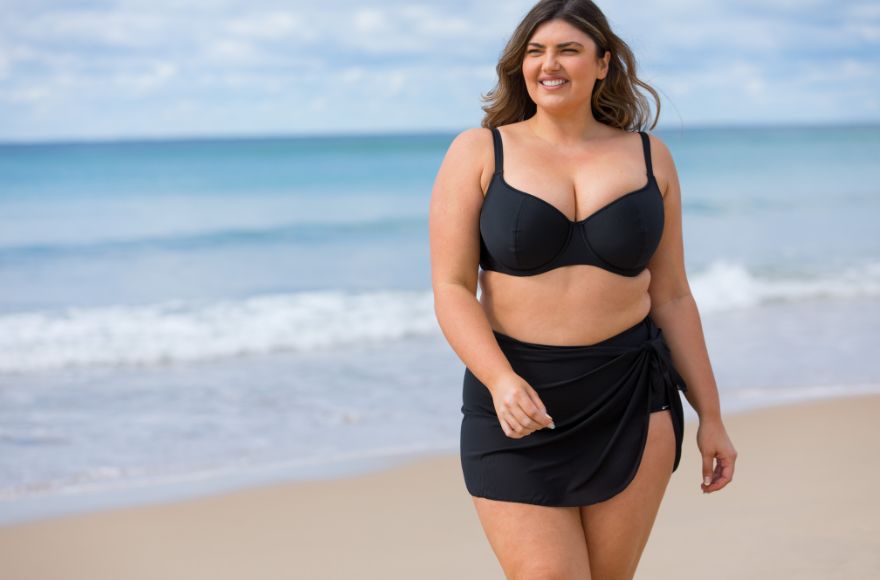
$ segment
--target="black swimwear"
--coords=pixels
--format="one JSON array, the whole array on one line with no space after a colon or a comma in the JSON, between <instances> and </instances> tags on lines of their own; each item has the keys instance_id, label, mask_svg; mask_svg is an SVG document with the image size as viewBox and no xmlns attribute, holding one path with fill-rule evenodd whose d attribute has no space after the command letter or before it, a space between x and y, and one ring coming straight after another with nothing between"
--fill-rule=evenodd
<instances>
[{"instance_id":1,"label":"black swimwear","mask_svg":"<svg viewBox=\"0 0 880 580\"><path fill-rule=\"evenodd\" d=\"M670 350L650 315L642 321L602 341L589 345L549 345L526 342L492 330L498 344L515 372L529 383L538 393L557 429L543 428L517 440L506 435L495 412L491 392L465 367L460 442L461 464L467 489L472 496L551 506L581 506L603 501L622 491L635 476L646 444L650 412L670 410L677 447L672 472L679 466L684 431L683 408L678 392L688 388L672 363ZM500 132L493 127L496 170L480 214L481 268L522 276L534 275L569 264L592 264L621 275L634 276L642 271L655 251L663 231L663 200L652 171L648 136L640 131L648 174L648 184L609 203L584 220L573 222L547 201L507 185L502 178L503 156Z\"/></svg>"},{"instance_id":2,"label":"black swimwear","mask_svg":"<svg viewBox=\"0 0 880 580\"><path fill-rule=\"evenodd\" d=\"M672 472L679 466L684 433L683 408L677 389L686 392L687 386L672 364L670 352L660 330L647 315L641 322L601 342L585 346L547 345L525 342L495 331L494 336L514 371L535 389L555 422L556 429L543 428L517 440L504 433L494 409L491 393L466 367L464 376L460 452L461 465L468 493L477 497L550 506L581 506L606 500L623 490L635 476L646 444L650 412L670 410L675 437L675 456Z\"/></svg>"},{"instance_id":3,"label":"black swimwear","mask_svg":"<svg viewBox=\"0 0 880 580\"><path fill-rule=\"evenodd\" d=\"M503 177L503 147L499 129L492 127L496 168L481 209L479 223L481 241L480 266L485 270L492 270L517 276L532 276L563 266L577 264L593 265L621 275L633 277L643 271L660 242L664 223L663 198L652 169L649 137L640 131L647 170L647 185L613 200L583 220L573 221L546 200L508 185Z\"/></svg>"}]
</instances>

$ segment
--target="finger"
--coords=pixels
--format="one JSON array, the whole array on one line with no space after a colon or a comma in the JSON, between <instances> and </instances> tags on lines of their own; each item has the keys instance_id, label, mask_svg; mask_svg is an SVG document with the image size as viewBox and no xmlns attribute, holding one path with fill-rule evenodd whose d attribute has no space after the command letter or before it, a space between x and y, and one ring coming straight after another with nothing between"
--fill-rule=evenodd
<instances>
[{"instance_id":1,"label":"finger","mask_svg":"<svg viewBox=\"0 0 880 580\"><path fill-rule=\"evenodd\" d=\"M541 407L535 404L531 394L525 393L519 398L520 408L529 420L528 426L533 431L547 427L552 421L547 415L545 410Z\"/></svg>"},{"instance_id":2,"label":"finger","mask_svg":"<svg viewBox=\"0 0 880 580\"><path fill-rule=\"evenodd\" d=\"M508 408L506 417L509 424L518 437L523 437L531 433L534 429L528 425L530 420L526 417L518 407L513 406Z\"/></svg>"},{"instance_id":3,"label":"finger","mask_svg":"<svg viewBox=\"0 0 880 580\"><path fill-rule=\"evenodd\" d=\"M722 487L731 481L732 481L733 471L733 464L730 460L724 459L720 461L719 474L717 481L721 484L719 487Z\"/></svg>"},{"instance_id":4,"label":"finger","mask_svg":"<svg viewBox=\"0 0 880 580\"><path fill-rule=\"evenodd\" d=\"M529 398L535 408L534 412L532 414L533 419L544 426L555 429L555 425L553 419L548 413L545 406L537 393L534 389L529 389L528 394Z\"/></svg>"},{"instance_id":5,"label":"finger","mask_svg":"<svg viewBox=\"0 0 880 580\"><path fill-rule=\"evenodd\" d=\"M710 485L712 481L713 470L713 466L714 454L704 454L702 457L702 478L703 476L702 486L706 487Z\"/></svg>"},{"instance_id":6,"label":"finger","mask_svg":"<svg viewBox=\"0 0 880 580\"><path fill-rule=\"evenodd\" d=\"M536 428L541 426L538 417L540 412L538 407L534 403L529 394L521 391L516 398L515 406L518 407L518 416L522 419L524 417L527 421L526 425L530 428Z\"/></svg>"},{"instance_id":7,"label":"finger","mask_svg":"<svg viewBox=\"0 0 880 580\"><path fill-rule=\"evenodd\" d=\"M540 426L537 422L533 421L529 415L516 403L510 407L509 411L515 421L517 421L523 430L530 432L534 430Z\"/></svg>"},{"instance_id":8,"label":"finger","mask_svg":"<svg viewBox=\"0 0 880 580\"><path fill-rule=\"evenodd\" d=\"M517 436L521 429L521 425L514 418L509 411L505 410L503 414L504 419L507 425L508 431L508 435L512 437Z\"/></svg>"},{"instance_id":9,"label":"finger","mask_svg":"<svg viewBox=\"0 0 880 580\"><path fill-rule=\"evenodd\" d=\"M507 420L501 415L499 415L498 418L503 430L504 434L509 437L513 437L514 433L509 424Z\"/></svg>"},{"instance_id":10,"label":"finger","mask_svg":"<svg viewBox=\"0 0 880 580\"><path fill-rule=\"evenodd\" d=\"M710 492L719 490L728 484L732 479L732 466L730 461L724 458L719 458L716 466L715 473L712 484L706 490Z\"/></svg>"},{"instance_id":11,"label":"finger","mask_svg":"<svg viewBox=\"0 0 880 580\"><path fill-rule=\"evenodd\" d=\"M719 470L717 470L713 475L712 481L710 485L705 487L703 491L710 492L715 491L721 488L726 482L722 478Z\"/></svg>"}]
</instances>

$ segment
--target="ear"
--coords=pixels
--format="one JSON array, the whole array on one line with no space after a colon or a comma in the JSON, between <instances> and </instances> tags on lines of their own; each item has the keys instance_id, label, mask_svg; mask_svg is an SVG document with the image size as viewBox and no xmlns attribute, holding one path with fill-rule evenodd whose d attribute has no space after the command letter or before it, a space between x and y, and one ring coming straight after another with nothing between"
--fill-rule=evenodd
<instances>
[{"instance_id":1,"label":"ear","mask_svg":"<svg viewBox=\"0 0 880 580\"><path fill-rule=\"evenodd\" d=\"M598 78L603 79L607 76L609 69L609 64L611 56L611 51L606 50L604 55L602 59L604 63L602 72L602 76Z\"/></svg>"}]
</instances>

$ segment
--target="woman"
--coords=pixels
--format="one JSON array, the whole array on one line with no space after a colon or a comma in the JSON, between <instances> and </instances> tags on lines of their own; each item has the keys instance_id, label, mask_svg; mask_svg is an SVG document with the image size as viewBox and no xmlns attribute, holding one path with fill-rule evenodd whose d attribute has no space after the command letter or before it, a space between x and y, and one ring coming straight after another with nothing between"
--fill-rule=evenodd
<instances>
[{"instance_id":1,"label":"woman","mask_svg":"<svg viewBox=\"0 0 880 580\"><path fill-rule=\"evenodd\" d=\"M447 341L465 364L461 435L461 459L465 482L490 543L508 578L632 579L672 472L678 467L683 431L681 389L700 418L697 441L702 457L703 493L716 492L732 480L736 452L723 425L717 392L697 310L684 270L679 182L670 152L660 139L639 130L647 108L635 85L657 93L637 78L631 49L612 32L602 12L589 0L543 0L518 25L497 66L499 85L490 95L482 127L465 130L451 144L436 178L430 209L431 261L436 315ZM481 297L476 299L479 266Z\"/></svg>"}]
</instances>

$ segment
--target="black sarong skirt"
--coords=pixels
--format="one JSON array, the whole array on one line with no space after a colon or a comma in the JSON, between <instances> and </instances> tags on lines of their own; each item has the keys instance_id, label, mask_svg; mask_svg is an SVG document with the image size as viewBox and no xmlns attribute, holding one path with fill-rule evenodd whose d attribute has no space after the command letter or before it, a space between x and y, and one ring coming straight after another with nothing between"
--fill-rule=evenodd
<instances>
[{"instance_id":1,"label":"black sarong skirt","mask_svg":"<svg viewBox=\"0 0 880 580\"><path fill-rule=\"evenodd\" d=\"M673 473L680 461L684 428L683 409L678 390L686 392L687 386L672 364L670 352L660 330L647 315L641 322L601 342L583 346L561 346L530 343L493 331L500 347L516 372L536 390L556 425L556 429L544 428L519 439L510 438L503 432L489 390L466 368L464 373L460 455L466 488L472 496L550 506L581 506L603 501L622 491L635 477L646 443L650 413L669 410L677 442Z\"/></svg>"}]
</instances>

